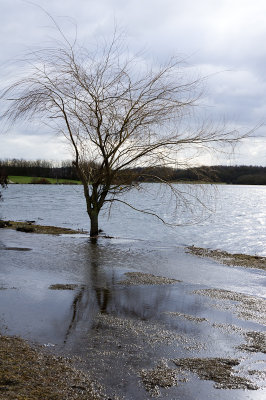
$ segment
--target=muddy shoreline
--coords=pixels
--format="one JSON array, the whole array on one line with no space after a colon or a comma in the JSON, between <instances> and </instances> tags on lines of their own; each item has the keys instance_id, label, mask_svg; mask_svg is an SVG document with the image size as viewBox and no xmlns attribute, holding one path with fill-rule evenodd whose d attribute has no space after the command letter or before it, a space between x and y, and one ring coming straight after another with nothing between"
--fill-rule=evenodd
<instances>
[{"instance_id":1,"label":"muddy shoreline","mask_svg":"<svg viewBox=\"0 0 266 400\"><path fill-rule=\"evenodd\" d=\"M202 257L210 258L220 263L230 266L239 266L249 268L255 268L259 269L266 270L266 257L256 256L238 253L235 254L220 250L213 250L208 248L204 248L192 246L187 247L188 252L197 256Z\"/></svg>"},{"instance_id":2,"label":"muddy shoreline","mask_svg":"<svg viewBox=\"0 0 266 400\"><path fill-rule=\"evenodd\" d=\"M265 373L258 369L248 369L248 375L240 374L232 368L240 365L243 360L243 353L265 353L266 336L263 332L239 330L238 334L243 338L242 344L235 347L236 352L234 358L221 356L210 358L203 353L200 357L196 354L201 351L201 346L190 347L194 339L173 332L170 327L166 329L160 324L107 314L98 314L95 319L94 324L97 328L92 336L86 351L100 363L96 368L112 374L113 362L121 357L136 356L145 360L147 349L156 349L161 346L177 344L191 351L189 357L177 358L169 358L170 353L159 359L153 368L143 368L129 373L139 377L148 395L152 397L160 397L167 391L190 383L193 374L198 375L199 380L210 381L215 389L239 389L253 391L261 389L253 378L264 379ZM42 398L53 400L61 400L63 395L65 399L95 400L99 399L110 400L121 399L113 394L105 395L104 389L95 376L90 377L90 368L81 368L77 358L70 356L67 351L60 356L55 356L52 348L47 349L42 346L31 345L26 341L18 337L0 336L0 358L1 362L0 377L0 398L3 393L6 400L12 399L21 400L38 400ZM235 301L240 318L245 312L245 319L255 320L249 316L250 310L260 312L264 300L260 300L254 305L256 299L252 297L218 289L194 291L195 295L207 296L219 300L234 301L230 310L234 313ZM125 277L137 280L141 277L141 282L130 282L133 287L138 284L142 286L165 286L164 278L142 273L135 274L124 273ZM164 312L172 318L179 318L187 320L198 325L203 323L216 329L220 328L207 319L175 312ZM70 285L66 286L56 285L56 290L78 290L76 286ZM128 281L120 281L120 285L128 286ZM227 305L221 304L222 309L227 309ZM224 324L223 328L229 328L229 324ZM175 282L167 282L171 285ZM110 355L112 360L110 364Z\"/></svg>"},{"instance_id":3,"label":"muddy shoreline","mask_svg":"<svg viewBox=\"0 0 266 400\"><path fill-rule=\"evenodd\" d=\"M266 270L266 257L249 255L238 253L231 253L224 251L198 247L193 245L186 247L188 253L205 258L210 258L217 262L233 267L235 266L240 267L261 269L262 270ZM36 221L22 221L0 220L0 228L5 229L10 229L22 232L30 233L55 235L66 234L88 234L88 231L82 230L76 230L68 228L56 227L57 226L39 225L34 222ZM141 282L140 277L137 282L134 272L132 276L128 275L128 284L132 284L136 280L135 284L140 284ZM111 238L102 234L100 237Z\"/></svg>"},{"instance_id":4,"label":"muddy shoreline","mask_svg":"<svg viewBox=\"0 0 266 400\"><path fill-rule=\"evenodd\" d=\"M4 220L0 220L0 228L5 229L10 229L14 230L28 233L47 234L57 235L62 234L86 234L89 232L82 230L75 230L68 228L57 227L55 226L41 225L35 224L35 221L18 221Z\"/></svg>"},{"instance_id":5,"label":"muddy shoreline","mask_svg":"<svg viewBox=\"0 0 266 400\"><path fill-rule=\"evenodd\" d=\"M263 370L266 348L266 339L263 325L265 321L265 299L256 295L256 290L251 296L240 287L220 285L216 277L209 283L191 282L180 272L179 267L193 268L203 274L217 270L228 271L228 277L246 278L245 282L257 272L243 269L239 272L214 263L189 256L182 250L173 249L174 268L172 273L163 268L171 258L167 252L167 257L152 244L150 248L134 242L117 243L100 239L96 245L82 236L45 236L29 235L10 230L2 230L3 235L1 251L2 271L0 283L0 331L4 335L0 337L0 399L13 400L105 399L116 400L148 399L159 396L171 400L181 398L188 400L211 398L219 400L258 400L265 387L265 374ZM155 267L145 269L151 259L147 257L147 250L157 255Z\"/></svg>"},{"instance_id":6,"label":"muddy shoreline","mask_svg":"<svg viewBox=\"0 0 266 400\"><path fill-rule=\"evenodd\" d=\"M75 368L70 359L66 359L62 357L56 357L43 351L41 347L29 345L26 341L18 337L4 336L0 334L0 399L11 400L38 400L42 399L53 400L71 399L90 400L95 400L106 399L99 386L95 385L87 374Z\"/></svg>"}]
</instances>

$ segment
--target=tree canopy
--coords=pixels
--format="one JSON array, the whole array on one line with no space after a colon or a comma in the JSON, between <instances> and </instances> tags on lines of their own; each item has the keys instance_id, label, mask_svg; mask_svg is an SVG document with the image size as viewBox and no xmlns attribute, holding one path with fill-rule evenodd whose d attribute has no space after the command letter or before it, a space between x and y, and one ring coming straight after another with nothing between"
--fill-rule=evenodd
<instances>
[{"instance_id":1,"label":"tree canopy","mask_svg":"<svg viewBox=\"0 0 266 400\"><path fill-rule=\"evenodd\" d=\"M24 76L11 84L6 88L1 97L6 103L1 117L12 123L22 120L40 120L51 126L67 139L72 147L74 155L74 166L83 185L88 214L91 221L91 236L98 235L98 215L104 204L116 201L124 202L120 195L135 185L145 170L136 167L171 166L181 165L201 152L212 149L217 150L217 145L235 144L242 136L236 131L215 127L206 121L197 125L193 115L202 93L202 79L189 77L186 66L178 59L172 58L163 65L147 65L140 56L131 56L125 52L120 38L115 34L111 41L96 48L90 49L79 46L76 40L71 44L57 25L64 41L51 47L38 50L25 58L28 68ZM117 177L130 168L123 185L117 183ZM173 193L178 197L178 191L172 186ZM160 177L153 177L161 181Z\"/></svg>"}]
</instances>

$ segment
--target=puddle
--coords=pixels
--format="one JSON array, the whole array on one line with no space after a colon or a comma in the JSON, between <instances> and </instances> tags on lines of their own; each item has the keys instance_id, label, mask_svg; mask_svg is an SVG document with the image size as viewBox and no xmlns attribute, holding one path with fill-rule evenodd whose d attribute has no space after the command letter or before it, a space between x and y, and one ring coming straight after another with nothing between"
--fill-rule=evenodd
<instances>
[{"instance_id":1,"label":"puddle","mask_svg":"<svg viewBox=\"0 0 266 400\"><path fill-rule=\"evenodd\" d=\"M227 304L221 305L219 306L225 309L230 309L237 314L239 318L254 321L260 324L266 324L266 300L258 297L246 295L242 293L238 293L226 290L218 289L205 289L203 290L198 290L194 291L194 294L202 295L216 299L223 300L227 301ZM218 304L214 305L219 308Z\"/></svg>"},{"instance_id":2,"label":"puddle","mask_svg":"<svg viewBox=\"0 0 266 400\"><path fill-rule=\"evenodd\" d=\"M209 398L224 400L263 399L263 390L256 362L261 361L263 370L263 353L247 350L255 347L256 332L264 330L258 318L254 321L239 318L240 309L235 306L249 305L252 312L259 316L264 299L221 289L206 292L206 284L199 283L196 276L187 280L192 256L181 253L180 248L169 247L169 253L157 249L159 243L129 242L117 243L103 239L93 244L87 238L43 235L42 239L37 235L5 230L0 246L31 248L31 251L1 251L0 288L7 289L15 286L18 290L0 290L0 331L5 330L5 335L17 335L44 346L47 351L60 356L71 357L76 368L90 372L92 379L102 384L110 398L139 399L148 399L161 393L162 397L171 399L202 400ZM244 378L232 380L230 390L224 387L218 390L206 379L197 379L188 366L178 367L171 360L209 359L209 363L219 360L239 360L241 369L247 354L251 356L246 361ZM199 260L199 264L192 266L200 278L208 269L213 270L213 265L204 264L204 260ZM249 281L250 274L244 269L242 273L245 281ZM221 308L213 308L213 300L221 302ZM216 368L218 378L221 365L217 363ZM201 295L206 293L216 294L216 297ZM231 364L225 364L225 375ZM222 308L224 297L227 303ZM248 332L255 332L252 338ZM252 390L257 385L260 389Z\"/></svg>"}]
</instances>

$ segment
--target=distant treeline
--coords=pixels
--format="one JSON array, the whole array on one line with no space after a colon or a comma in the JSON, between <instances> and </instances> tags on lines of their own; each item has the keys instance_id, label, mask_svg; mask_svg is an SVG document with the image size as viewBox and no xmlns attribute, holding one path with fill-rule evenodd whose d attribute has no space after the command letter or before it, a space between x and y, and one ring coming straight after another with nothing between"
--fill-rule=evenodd
<instances>
[{"instance_id":1,"label":"distant treeline","mask_svg":"<svg viewBox=\"0 0 266 400\"><path fill-rule=\"evenodd\" d=\"M59 163L54 163L49 161L43 160L39 160L31 161L20 159L9 159L7 160L0 160L0 170L3 170L2 174L9 176L21 176L38 177L49 178L62 179L77 180L78 178L75 170L72 165L72 161L63 161Z\"/></svg>"},{"instance_id":2,"label":"distant treeline","mask_svg":"<svg viewBox=\"0 0 266 400\"><path fill-rule=\"evenodd\" d=\"M225 166L220 165L211 167L203 166L195 168L177 169L161 169L163 179L163 175L167 180L174 181L192 181L211 182L218 183L237 184L266 185L266 167L258 166ZM160 176L160 167L157 172L155 167L154 175ZM148 176L151 172L147 171Z\"/></svg>"},{"instance_id":3,"label":"distant treeline","mask_svg":"<svg viewBox=\"0 0 266 400\"><path fill-rule=\"evenodd\" d=\"M125 183L135 180L143 182L153 182L158 181L158 178L166 181L205 182L236 184L266 185L266 167L258 166L224 166L221 165L209 167L205 166L194 168L172 168L159 166L148 168L138 168L121 171L120 175L117 179L118 182ZM77 180L79 179L71 161L64 161L59 164L43 160L30 161L24 160L13 159L11 160L0 160L0 170L3 176L22 176L37 177L72 180Z\"/></svg>"}]
</instances>

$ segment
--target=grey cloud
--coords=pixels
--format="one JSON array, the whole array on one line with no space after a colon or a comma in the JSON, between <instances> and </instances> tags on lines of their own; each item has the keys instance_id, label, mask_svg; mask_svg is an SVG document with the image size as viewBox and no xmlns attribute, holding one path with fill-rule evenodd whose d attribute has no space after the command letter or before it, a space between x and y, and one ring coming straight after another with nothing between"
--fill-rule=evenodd
<instances>
[{"instance_id":1,"label":"grey cloud","mask_svg":"<svg viewBox=\"0 0 266 400\"><path fill-rule=\"evenodd\" d=\"M266 70L266 51L265 47L266 33L265 17L266 13L266 4L264 0L243 1L183 0L58 0L36 0L35 3L41 5L57 19L69 37L74 36L76 20L81 41L90 45L99 37L112 35L115 23L126 32L129 50L135 52L143 48L148 52L142 56L150 60L161 62L173 55L179 55L204 76L211 75L207 81L207 94L203 101L207 106L207 113L216 121L226 119L230 125L235 124L249 129L266 120ZM8 60L19 56L27 48L46 45L56 33L49 19L39 8L20 0L1 0L0 25L0 66ZM244 146L248 158L254 156L253 164L261 163L263 150L251 155L250 146ZM34 134L34 128L30 128L27 133ZM2 67L1 74L3 81L4 73ZM21 135L25 135L25 130L21 130ZM264 135L263 129L259 135ZM16 72L12 68L12 75Z\"/></svg>"}]
</instances>

